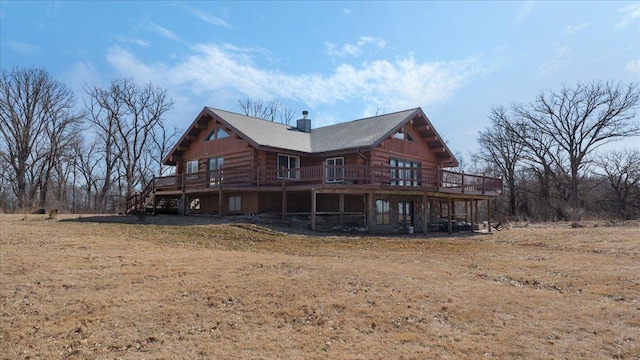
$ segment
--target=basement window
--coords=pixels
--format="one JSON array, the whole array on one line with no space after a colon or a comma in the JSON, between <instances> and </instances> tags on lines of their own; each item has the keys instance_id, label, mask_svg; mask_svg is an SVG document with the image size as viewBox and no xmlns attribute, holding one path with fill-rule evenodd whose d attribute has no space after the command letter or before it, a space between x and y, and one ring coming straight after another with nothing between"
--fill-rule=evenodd
<instances>
[{"instance_id":1,"label":"basement window","mask_svg":"<svg viewBox=\"0 0 640 360\"><path fill-rule=\"evenodd\" d=\"M230 196L229 199L229 212L237 212L235 213L241 212L241 196Z\"/></svg>"}]
</instances>

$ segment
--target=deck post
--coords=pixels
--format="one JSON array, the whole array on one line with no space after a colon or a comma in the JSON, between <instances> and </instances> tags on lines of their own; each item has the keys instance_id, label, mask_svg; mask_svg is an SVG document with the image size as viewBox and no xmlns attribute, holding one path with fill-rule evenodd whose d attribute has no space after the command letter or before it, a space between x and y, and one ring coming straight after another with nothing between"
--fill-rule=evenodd
<instances>
[{"instance_id":1,"label":"deck post","mask_svg":"<svg viewBox=\"0 0 640 360\"><path fill-rule=\"evenodd\" d=\"M491 207L490 202L491 204L491 200L489 197L487 200L487 210L488 228L488 232L491 233Z\"/></svg>"},{"instance_id":2,"label":"deck post","mask_svg":"<svg viewBox=\"0 0 640 360\"><path fill-rule=\"evenodd\" d=\"M475 231L474 211L474 199L471 199L469 205L469 209L471 228L471 233L473 234Z\"/></svg>"},{"instance_id":3,"label":"deck post","mask_svg":"<svg viewBox=\"0 0 640 360\"><path fill-rule=\"evenodd\" d=\"M369 192L367 198L367 207L366 211L367 217L367 224L368 232L370 235L373 231L374 208L374 204L375 204L373 200L374 195L373 192Z\"/></svg>"},{"instance_id":4,"label":"deck post","mask_svg":"<svg viewBox=\"0 0 640 360\"><path fill-rule=\"evenodd\" d=\"M474 223L479 225L479 200L476 200L475 203L475 212L474 210L475 215L475 219Z\"/></svg>"},{"instance_id":5,"label":"deck post","mask_svg":"<svg viewBox=\"0 0 640 360\"><path fill-rule=\"evenodd\" d=\"M341 193L339 195L339 213L340 211L339 218L339 222L340 226L344 226L344 195L345 194Z\"/></svg>"},{"instance_id":6,"label":"deck post","mask_svg":"<svg viewBox=\"0 0 640 360\"><path fill-rule=\"evenodd\" d=\"M428 223L429 207L428 198L426 194L423 194L422 198L423 206L423 234L426 235L428 231Z\"/></svg>"},{"instance_id":7,"label":"deck post","mask_svg":"<svg viewBox=\"0 0 640 360\"><path fill-rule=\"evenodd\" d=\"M452 234L453 230L452 225L452 218L453 214L452 205L452 201L451 197L448 197L448 204L447 208L448 214L448 233L451 234ZM453 203L455 204L455 200Z\"/></svg>"},{"instance_id":8,"label":"deck post","mask_svg":"<svg viewBox=\"0 0 640 360\"><path fill-rule=\"evenodd\" d=\"M311 193L311 229L312 231L316 231L316 217L317 197L317 192L315 188L312 188Z\"/></svg>"}]
</instances>

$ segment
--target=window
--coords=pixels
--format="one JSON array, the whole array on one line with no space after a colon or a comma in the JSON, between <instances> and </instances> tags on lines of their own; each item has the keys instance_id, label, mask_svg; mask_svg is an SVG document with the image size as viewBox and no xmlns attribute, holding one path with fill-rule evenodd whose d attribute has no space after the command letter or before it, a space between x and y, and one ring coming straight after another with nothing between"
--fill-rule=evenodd
<instances>
[{"instance_id":1,"label":"window","mask_svg":"<svg viewBox=\"0 0 640 360\"><path fill-rule=\"evenodd\" d=\"M194 160L192 161L188 161L186 165L186 173L189 174L193 174L198 172L198 160Z\"/></svg>"},{"instance_id":2,"label":"window","mask_svg":"<svg viewBox=\"0 0 640 360\"><path fill-rule=\"evenodd\" d=\"M241 196L232 196L230 197L229 198L229 212L241 212Z\"/></svg>"},{"instance_id":3,"label":"window","mask_svg":"<svg viewBox=\"0 0 640 360\"><path fill-rule=\"evenodd\" d=\"M207 162L209 174L209 186L217 186L222 180L222 174L221 170L223 166L224 161L224 157L213 157L209 158Z\"/></svg>"},{"instance_id":4,"label":"window","mask_svg":"<svg viewBox=\"0 0 640 360\"><path fill-rule=\"evenodd\" d=\"M405 140L412 142L414 142L415 141L408 131L406 131L402 129L401 129L392 136L394 139Z\"/></svg>"},{"instance_id":5,"label":"window","mask_svg":"<svg viewBox=\"0 0 640 360\"><path fill-rule=\"evenodd\" d=\"M212 141L210 140L212 140L225 138L231 136L226 131L220 128L215 128L207 138L206 140Z\"/></svg>"},{"instance_id":6,"label":"window","mask_svg":"<svg viewBox=\"0 0 640 360\"><path fill-rule=\"evenodd\" d=\"M337 157L335 158L330 158L326 159L326 165L327 165L325 177L327 183L332 183L343 182L344 178L344 157Z\"/></svg>"},{"instance_id":7,"label":"window","mask_svg":"<svg viewBox=\"0 0 640 360\"><path fill-rule=\"evenodd\" d=\"M300 168L300 160L298 156L295 156L279 154L277 159L278 177L280 179L284 178L287 179L299 179L299 170L294 170Z\"/></svg>"},{"instance_id":8,"label":"window","mask_svg":"<svg viewBox=\"0 0 640 360\"><path fill-rule=\"evenodd\" d=\"M390 180L391 185L408 186L419 186L421 173L420 168L420 163L404 160L394 159L390 159L390 163L391 171L390 169L391 182Z\"/></svg>"},{"instance_id":9,"label":"window","mask_svg":"<svg viewBox=\"0 0 640 360\"><path fill-rule=\"evenodd\" d=\"M389 201L387 200L383 200L379 199L377 200L376 201L376 224L381 225L388 225L390 222Z\"/></svg>"}]
</instances>

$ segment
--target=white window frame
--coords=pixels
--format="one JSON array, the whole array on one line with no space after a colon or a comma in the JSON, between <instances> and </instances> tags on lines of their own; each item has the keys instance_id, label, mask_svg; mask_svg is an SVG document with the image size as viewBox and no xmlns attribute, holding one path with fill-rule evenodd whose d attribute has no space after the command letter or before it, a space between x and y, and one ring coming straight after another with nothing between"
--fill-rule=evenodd
<instances>
[{"instance_id":1,"label":"white window frame","mask_svg":"<svg viewBox=\"0 0 640 360\"><path fill-rule=\"evenodd\" d=\"M334 157L332 158L328 158L325 160L325 164L332 167L327 167L325 173L325 183L340 183L344 182L344 168L345 162L344 157ZM339 168L335 166L342 166ZM340 162L339 164L336 162Z\"/></svg>"},{"instance_id":2,"label":"white window frame","mask_svg":"<svg viewBox=\"0 0 640 360\"><path fill-rule=\"evenodd\" d=\"M300 167L300 158L299 156L284 154L277 154L277 178L280 179L284 178L287 179L299 179L300 175L299 169ZM285 164L281 164L281 157L287 159ZM292 159L295 159L295 166L292 167ZM284 170L281 169L284 168Z\"/></svg>"},{"instance_id":3,"label":"white window frame","mask_svg":"<svg viewBox=\"0 0 640 360\"><path fill-rule=\"evenodd\" d=\"M197 174L199 171L199 160L191 160L186 163L186 173L189 174Z\"/></svg>"}]
</instances>

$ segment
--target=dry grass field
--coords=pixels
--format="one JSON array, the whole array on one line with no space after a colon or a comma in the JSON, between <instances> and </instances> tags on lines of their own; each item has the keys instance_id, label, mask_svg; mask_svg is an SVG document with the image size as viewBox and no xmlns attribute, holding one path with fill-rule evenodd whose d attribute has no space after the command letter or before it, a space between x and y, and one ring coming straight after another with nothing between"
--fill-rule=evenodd
<instances>
[{"instance_id":1,"label":"dry grass field","mask_svg":"<svg viewBox=\"0 0 640 360\"><path fill-rule=\"evenodd\" d=\"M244 224L212 223L211 219L178 218L167 216L149 217L142 223L131 217L95 218L45 220L46 215L0 215L0 357L8 359L212 359L423 359L427 358L640 359L640 229L638 225L571 228L568 223L549 227L530 226L486 234L375 237L296 233L288 235L271 229Z\"/></svg>"}]
</instances>

